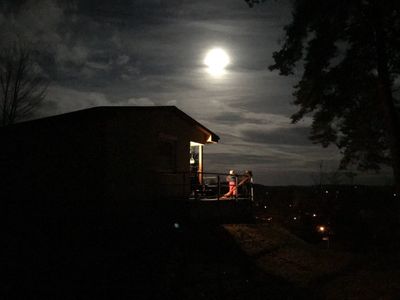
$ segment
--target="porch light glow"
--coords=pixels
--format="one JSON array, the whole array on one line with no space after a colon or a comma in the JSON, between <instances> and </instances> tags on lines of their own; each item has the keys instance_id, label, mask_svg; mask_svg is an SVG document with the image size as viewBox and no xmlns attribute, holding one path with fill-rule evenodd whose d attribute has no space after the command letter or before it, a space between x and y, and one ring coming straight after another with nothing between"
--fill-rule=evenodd
<instances>
[{"instance_id":1,"label":"porch light glow","mask_svg":"<svg viewBox=\"0 0 400 300\"><path fill-rule=\"evenodd\" d=\"M212 139L212 135L209 135L208 140L207 138L207 143L217 143L217 141L215 141Z\"/></svg>"}]
</instances>

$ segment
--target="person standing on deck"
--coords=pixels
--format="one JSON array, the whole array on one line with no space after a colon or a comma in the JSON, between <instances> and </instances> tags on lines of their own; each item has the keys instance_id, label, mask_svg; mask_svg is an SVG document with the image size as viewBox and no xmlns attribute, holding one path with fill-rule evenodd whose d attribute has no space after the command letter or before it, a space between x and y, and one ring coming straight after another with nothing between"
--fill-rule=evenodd
<instances>
[{"instance_id":1,"label":"person standing on deck","mask_svg":"<svg viewBox=\"0 0 400 300\"><path fill-rule=\"evenodd\" d=\"M236 188L237 177L234 170L230 170L229 173L229 174L226 178L227 181L229 185L229 191L220 199L229 199L229 198L237 195L237 186Z\"/></svg>"},{"instance_id":2,"label":"person standing on deck","mask_svg":"<svg viewBox=\"0 0 400 300\"><path fill-rule=\"evenodd\" d=\"M240 182L238 183L237 187L238 189L241 185L242 187L242 193L244 193L245 197L251 197L252 179L253 176L252 171L248 170L246 170Z\"/></svg>"}]
</instances>

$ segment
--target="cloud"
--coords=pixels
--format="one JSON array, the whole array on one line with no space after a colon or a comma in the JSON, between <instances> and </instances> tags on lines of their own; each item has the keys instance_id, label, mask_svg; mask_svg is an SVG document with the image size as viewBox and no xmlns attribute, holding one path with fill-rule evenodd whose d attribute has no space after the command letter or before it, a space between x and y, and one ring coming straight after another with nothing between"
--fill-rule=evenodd
<instances>
[{"instance_id":1,"label":"cloud","mask_svg":"<svg viewBox=\"0 0 400 300\"><path fill-rule=\"evenodd\" d=\"M178 101L175 99L171 99L173 100L169 100L165 102L165 105L170 106L176 106L178 105Z\"/></svg>"},{"instance_id":2,"label":"cloud","mask_svg":"<svg viewBox=\"0 0 400 300\"><path fill-rule=\"evenodd\" d=\"M294 124L292 128L287 128L283 127L271 130L266 129L264 130L242 130L241 132L243 140L249 142L257 143L274 144L297 145L308 145L312 144L308 138L310 127L295 127Z\"/></svg>"},{"instance_id":3,"label":"cloud","mask_svg":"<svg viewBox=\"0 0 400 300\"><path fill-rule=\"evenodd\" d=\"M44 116L63 113L92 107L110 105L111 103L105 94L93 91L79 91L71 88L55 85L49 87L44 107L41 111L41 115Z\"/></svg>"},{"instance_id":4,"label":"cloud","mask_svg":"<svg viewBox=\"0 0 400 300\"><path fill-rule=\"evenodd\" d=\"M39 46L46 46L61 41L61 37L54 29L64 21L64 14L63 10L56 1L46 0L42 0L36 1L32 0L28 0L18 7L18 5L14 8L12 8L14 4L9 3L7 7L9 8L3 16L2 29L0 35L2 39L11 43L19 41L27 42Z\"/></svg>"},{"instance_id":5,"label":"cloud","mask_svg":"<svg viewBox=\"0 0 400 300\"><path fill-rule=\"evenodd\" d=\"M79 91L73 88L64 86L53 85L49 87L45 104L40 115L45 116L78 110L98 106L154 106L155 104L150 98L144 97L140 97L136 98L132 97L127 99L112 99L104 93L89 90L85 91L83 90Z\"/></svg>"},{"instance_id":6,"label":"cloud","mask_svg":"<svg viewBox=\"0 0 400 300\"><path fill-rule=\"evenodd\" d=\"M110 70L110 65L108 64L96 62L91 61L87 61L89 62L86 62L86 66L90 68L94 69L98 71L106 71Z\"/></svg>"},{"instance_id":7,"label":"cloud","mask_svg":"<svg viewBox=\"0 0 400 300\"><path fill-rule=\"evenodd\" d=\"M128 101L121 103L125 105L142 106L154 106L155 104L153 101L148 98L142 97L144 98L131 98L127 100Z\"/></svg>"},{"instance_id":8,"label":"cloud","mask_svg":"<svg viewBox=\"0 0 400 300\"><path fill-rule=\"evenodd\" d=\"M118 65L124 65L128 63L130 59L131 58L127 55L119 55L116 61L117 66Z\"/></svg>"},{"instance_id":9,"label":"cloud","mask_svg":"<svg viewBox=\"0 0 400 300\"><path fill-rule=\"evenodd\" d=\"M90 50L82 45L77 45L70 47L68 45L64 44L57 44L55 50L56 48L55 55L55 59L58 64L71 63L72 63L79 66L87 64L87 58L88 60Z\"/></svg>"},{"instance_id":10,"label":"cloud","mask_svg":"<svg viewBox=\"0 0 400 300\"><path fill-rule=\"evenodd\" d=\"M239 112L226 112L224 113L220 113L213 118L213 122L214 121L221 124L234 124L238 122L242 122L243 121L243 117L241 113Z\"/></svg>"}]
</instances>

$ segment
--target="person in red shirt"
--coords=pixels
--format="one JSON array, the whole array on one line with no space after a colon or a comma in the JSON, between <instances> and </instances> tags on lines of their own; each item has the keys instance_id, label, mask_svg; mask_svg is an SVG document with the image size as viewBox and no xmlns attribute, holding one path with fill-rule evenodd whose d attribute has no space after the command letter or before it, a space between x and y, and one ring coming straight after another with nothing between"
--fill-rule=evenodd
<instances>
[{"instance_id":1,"label":"person in red shirt","mask_svg":"<svg viewBox=\"0 0 400 300\"><path fill-rule=\"evenodd\" d=\"M222 199L228 199L237 195L237 189L236 185L237 183L237 178L236 174L234 170L230 170L229 173L229 174L226 178L227 181L229 185L229 191L220 198Z\"/></svg>"}]
</instances>

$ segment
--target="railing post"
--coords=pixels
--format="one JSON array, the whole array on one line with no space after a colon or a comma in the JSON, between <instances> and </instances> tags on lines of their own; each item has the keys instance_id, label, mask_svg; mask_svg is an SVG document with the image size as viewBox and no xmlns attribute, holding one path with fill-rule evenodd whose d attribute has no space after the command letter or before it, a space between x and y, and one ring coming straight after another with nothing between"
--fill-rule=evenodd
<instances>
[{"instance_id":1,"label":"railing post","mask_svg":"<svg viewBox=\"0 0 400 300\"><path fill-rule=\"evenodd\" d=\"M217 200L220 200L220 177L218 173L217 176Z\"/></svg>"},{"instance_id":2,"label":"railing post","mask_svg":"<svg viewBox=\"0 0 400 300\"><path fill-rule=\"evenodd\" d=\"M250 195L251 201L254 201L254 196L253 183L253 179L251 176L250 183Z\"/></svg>"},{"instance_id":3,"label":"railing post","mask_svg":"<svg viewBox=\"0 0 400 300\"><path fill-rule=\"evenodd\" d=\"M238 177L236 174L235 179L235 188L236 190L235 195L235 199L237 202L238 194Z\"/></svg>"},{"instance_id":4,"label":"railing post","mask_svg":"<svg viewBox=\"0 0 400 300\"><path fill-rule=\"evenodd\" d=\"M182 172L182 187L183 185L182 193L182 197L185 198L187 194L186 192L187 188L186 187L186 183L185 172Z\"/></svg>"}]
</instances>

